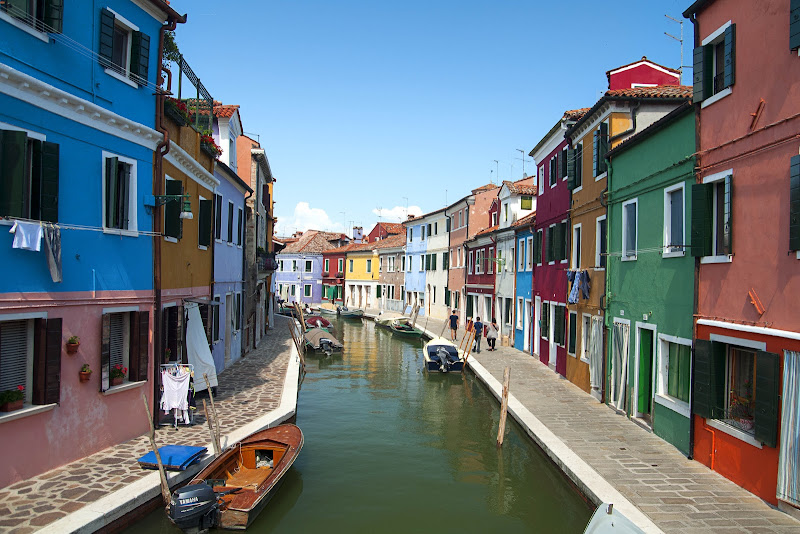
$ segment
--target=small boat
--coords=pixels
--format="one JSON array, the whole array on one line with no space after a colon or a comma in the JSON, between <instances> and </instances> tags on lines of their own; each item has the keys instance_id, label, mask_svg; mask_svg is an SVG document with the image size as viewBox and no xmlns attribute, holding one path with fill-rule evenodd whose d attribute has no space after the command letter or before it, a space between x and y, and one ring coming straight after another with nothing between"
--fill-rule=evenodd
<instances>
[{"instance_id":1,"label":"small boat","mask_svg":"<svg viewBox=\"0 0 800 534\"><path fill-rule=\"evenodd\" d=\"M341 350L343 346L331 333L321 328L313 328L306 331L304 337L306 345L315 350L320 350L328 354L334 351Z\"/></svg>"},{"instance_id":2,"label":"small boat","mask_svg":"<svg viewBox=\"0 0 800 534\"><path fill-rule=\"evenodd\" d=\"M410 337L418 337L422 335L422 330L414 327L408 317L396 317L395 318L381 319L376 319L376 323L380 326L386 327L398 334Z\"/></svg>"},{"instance_id":3,"label":"small boat","mask_svg":"<svg viewBox=\"0 0 800 534\"><path fill-rule=\"evenodd\" d=\"M312 328L317 328L328 329L332 327L332 323L323 317L319 315L310 315L305 317L305 322L307 327Z\"/></svg>"},{"instance_id":4,"label":"small boat","mask_svg":"<svg viewBox=\"0 0 800 534\"><path fill-rule=\"evenodd\" d=\"M351 309L346 307L338 307L337 312L340 317L347 318L358 318L358 319L362 318L364 313L363 310L355 308Z\"/></svg>"},{"instance_id":5,"label":"small boat","mask_svg":"<svg viewBox=\"0 0 800 534\"><path fill-rule=\"evenodd\" d=\"M423 349L424 357L424 364L427 371L444 373L451 372L463 372L464 362L463 354L453 342L441 337L437 337L426 343Z\"/></svg>"},{"instance_id":6,"label":"small boat","mask_svg":"<svg viewBox=\"0 0 800 534\"><path fill-rule=\"evenodd\" d=\"M338 313L336 308L333 308L322 306L319 307L319 311L321 314L332 315L337 315Z\"/></svg>"},{"instance_id":7,"label":"small boat","mask_svg":"<svg viewBox=\"0 0 800 534\"><path fill-rule=\"evenodd\" d=\"M213 528L240 530L247 528L276 492L284 476L295 460L303 445L303 434L297 426L290 424L282 424L253 434L225 450L204 469L197 474L188 485L174 492L168 510L168 516L175 525L187 532L198 532Z\"/></svg>"}]
</instances>

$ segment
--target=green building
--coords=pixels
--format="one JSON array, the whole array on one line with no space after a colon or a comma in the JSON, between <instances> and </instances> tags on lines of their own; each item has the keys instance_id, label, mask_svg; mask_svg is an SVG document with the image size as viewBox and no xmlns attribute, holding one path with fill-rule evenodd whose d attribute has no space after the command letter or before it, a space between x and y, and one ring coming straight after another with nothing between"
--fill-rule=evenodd
<instances>
[{"instance_id":1,"label":"green building","mask_svg":"<svg viewBox=\"0 0 800 534\"><path fill-rule=\"evenodd\" d=\"M690 374L693 330L693 307L695 263L689 247L691 212L691 187L694 182L695 119L692 105L687 102L608 153L608 255L606 275L606 326L609 330L606 401L610 405L671 443L688 456L690 452Z\"/></svg>"}]
</instances>

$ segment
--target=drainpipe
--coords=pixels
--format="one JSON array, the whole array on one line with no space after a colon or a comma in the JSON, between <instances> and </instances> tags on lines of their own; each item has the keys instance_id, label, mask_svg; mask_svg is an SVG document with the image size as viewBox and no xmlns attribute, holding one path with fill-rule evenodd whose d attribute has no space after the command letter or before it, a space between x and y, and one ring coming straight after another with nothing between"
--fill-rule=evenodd
<instances>
[{"instance_id":1,"label":"drainpipe","mask_svg":"<svg viewBox=\"0 0 800 534\"><path fill-rule=\"evenodd\" d=\"M247 242L244 235L242 236L243 240L242 271L242 289L241 293L246 297L248 301L250 300L248 291L249 288L247 272ZM247 202L252 196L254 192L250 192L244 199L243 206L243 216L247 216ZM240 341L240 357L244 357L247 353L244 349L244 343ZM252 333L253 347L248 346L248 349L255 348L255 329ZM247 225L246 219L243 223L243 233L246 229ZM254 200L254 214L257 209L257 204ZM254 220L254 224L257 233L257 220ZM257 239L254 243L257 248ZM256 271L256 280L258 275ZM258 263L256 257L256 264Z\"/></svg>"},{"instance_id":2,"label":"drainpipe","mask_svg":"<svg viewBox=\"0 0 800 534\"><path fill-rule=\"evenodd\" d=\"M694 277L693 314L693 322L692 326L693 334L693 340L697 340L697 324L694 318L698 315L699 305L698 291L699 287L699 275L700 257L695 257ZM693 460L695 433L694 410L694 396L690 393L689 406L689 453L688 458ZM696 152L699 152L701 148L700 135L700 118L701 106L695 105L695 140ZM695 45L700 42L698 24L697 26L695 14L693 13L690 18L694 29L694 41ZM693 388L695 381L695 373L694 358L695 350L693 342L692 351L692 364L690 368L690 387ZM713 470L715 439L715 434L712 430L712 436L711 459L711 469ZM699 168L699 163L700 155L698 155L695 164L695 168ZM705 420L704 422L704 428L709 430Z\"/></svg>"}]
</instances>

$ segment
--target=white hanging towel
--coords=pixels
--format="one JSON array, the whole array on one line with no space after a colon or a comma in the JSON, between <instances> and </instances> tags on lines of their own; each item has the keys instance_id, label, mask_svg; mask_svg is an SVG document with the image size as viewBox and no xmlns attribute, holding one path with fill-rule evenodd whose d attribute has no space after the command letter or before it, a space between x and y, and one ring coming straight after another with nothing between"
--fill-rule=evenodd
<instances>
[{"instance_id":1,"label":"white hanging towel","mask_svg":"<svg viewBox=\"0 0 800 534\"><path fill-rule=\"evenodd\" d=\"M27 222L16 220L8 233L15 233L13 241L12 248L36 251L40 251L43 232L42 227L40 223Z\"/></svg>"},{"instance_id":2,"label":"white hanging towel","mask_svg":"<svg viewBox=\"0 0 800 534\"><path fill-rule=\"evenodd\" d=\"M186 335L188 363L194 365L195 379L195 392L203 391L207 389L203 375L207 374L210 385L215 388L218 384L216 370L200 314L198 303L186 302L185 307L187 314L187 322Z\"/></svg>"},{"instance_id":3,"label":"white hanging towel","mask_svg":"<svg viewBox=\"0 0 800 534\"><path fill-rule=\"evenodd\" d=\"M168 371L162 371L162 379L163 391L160 406L162 410L166 413L173 409L184 410L188 410L188 403L187 399L191 374L188 372L184 372L177 375L173 375Z\"/></svg>"}]
</instances>

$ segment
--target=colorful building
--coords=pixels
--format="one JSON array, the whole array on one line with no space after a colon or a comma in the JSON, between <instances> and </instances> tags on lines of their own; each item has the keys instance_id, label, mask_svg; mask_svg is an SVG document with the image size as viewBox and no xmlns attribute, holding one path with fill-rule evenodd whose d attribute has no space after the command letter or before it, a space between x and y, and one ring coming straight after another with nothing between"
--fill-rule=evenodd
<instances>
[{"instance_id":1,"label":"colorful building","mask_svg":"<svg viewBox=\"0 0 800 534\"><path fill-rule=\"evenodd\" d=\"M490 225L465 242L465 253L467 257L467 272L465 288L466 296L466 318L480 317L484 322L490 322L494 312L495 277L496 265L496 243L495 232L498 228L497 222L500 210L499 199L495 196L490 205L488 211L488 221Z\"/></svg>"},{"instance_id":2,"label":"colorful building","mask_svg":"<svg viewBox=\"0 0 800 534\"><path fill-rule=\"evenodd\" d=\"M449 304L452 309L459 311L463 320L465 309L465 294L464 290L466 282L466 265L464 244L468 237L469 215L469 208L475 201L474 195L468 195L447 207L445 214L449 219L449 257L448 280Z\"/></svg>"},{"instance_id":3,"label":"colorful building","mask_svg":"<svg viewBox=\"0 0 800 534\"><path fill-rule=\"evenodd\" d=\"M518 350L533 354L534 313L532 303L534 280L533 245L534 227L537 216L535 212L516 221L512 226L515 232L516 254L515 288L514 341L514 347Z\"/></svg>"},{"instance_id":4,"label":"colorful building","mask_svg":"<svg viewBox=\"0 0 800 534\"><path fill-rule=\"evenodd\" d=\"M606 278L606 313L615 319L614 341L628 345L627 382L624 404L629 415L690 457L690 389L694 294L694 260L687 245L689 238L686 217L692 213L691 189L694 182L695 120L692 105L687 102L608 153L608 251ZM571 338L569 344L583 351L586 341ZM609 361L616 354L625 354L624 350L609 353ZM612 367L625 364L614 360Z\"/></svg>"},{"instance_id":5,"label":"colorful building","mask_svg":"<svg viewBox=\"0 0 800 534\"><path fill-rule=\"evenodd\" d=\"M692 394L694 458L772 504L796 511L800 504L798 492L800 427L797 423L800 389L800 314L797 309L800 284L800 144L796 135L800 128L800 14L797 3L787 0L753 3L724 0L695 2L683 14L694 22L694 102L698 120L697 155L697 183L692 186L691 247L697 262L696 328Z\"/></svg>"},{"instance_id":6,"label":"colorful building","mask_svg":"<svg viewBox=\"0 0 800 534\"><path fill-rule=\"evenodd\" d=\"M378 306L376 297L379 277L378 267L379 257L376 250L368 243L363 244L352 244L347 246L345 261L346 266L345 285L345 303L346 307L367 308L374 308Z\"/></svg>"},{"instance_id":7,"label":"colorful building","mask_svg":"<svg viewBox=\"0 0 800 534\"><path fill-rule=\"evenodd\" d=\"M433 212L423 215L420 220L425 229L423 235L425 239L424 265L425 277L424 287L425 299L425 315L433 318L444 319L449 316L448 266L449 262L449 234L448 229L449 221L445 214L445 207Z\"/></svg>"},{"instance_id":8,"label":"colorful building","mask_svg":"<svg viewBox=\"0 0 800 534\"><path fill-rule=\"evenodd\" d=\"M346 244L344 247L333 248L323 251L323 262L322 283L323 287L322 302L334 305L344 305L345 275Z\"/></svg>"},{"instance_id":9,"label":"colorful building","mask_svg":"<svg viewBox=\"0 0 800 534\"><path fill-rule=\"evenodd\" d=\"M377 250L379 265L379 283L377 292L378 308L382 311L402 312L404 308L404 291L405 275L403 267L405 263L405 245L406 241L405 232L403 231L397 234L390 235L372 243L373 249Z\"/></svg>"},{"instance_id":10,"label":"colorful building","mask_svg":"<svg viewBox=\"0 0 800 534\"><path fill-rule=\"evenodd\" d=\"M311 304L318 304L323 302L323 275L325 266L323 255L323 251L340 247L345 243L347 238L342 233L325 232L314 230L309 230L301 236L299 240L288 245L276 256L279 268L276 274L276 280L278 287L278 293L283 300Z\"/></svg>"},{"instance_id":11,"label":"colorful building","mask_svg":"<svg viewBox=\"0 0 800 534\"><path fill-rule=\"evenodd\" d=\"M400 223L377 222L368 235L364 237L364 242L373 243L387 238L393 235L405 234L404 224Z\"/></svg>"},{"instance_id":12,"label":"colorful building","mask_svg":"<svg viewBox=\"0 0 800 534\"><path fill-rule=\"evenodd\" d=\"M184 22L184 18L160 0L138 2L111 0L103 4L71 3L67 9L53 9L56 3L4 2L0 9L0 130L0 243L3 249L0 284L0 391L23 389L23 409L0 414L3 439L0 449L0 488L142 435L149 428L139 398L144 393L154 405L152 334L154 322L153 243L156 239L153 214L143 200L153 193L154 152L163 148L154 94L162 52L157 45L164 24ZM65 343L74 335L81 339L76 353L66 352ZM119 365L123 383L112 386L110 374ZM87 383L79 380L79 370L85 365L93 371ZM122 49L111 35L118 35L130 45ZM34 245L25 249L20 241L26 235Z\"/></svg>"},{"instance_id":13,"label":"colorful building","mask_svg":"<svg viewBox=\"0 0 800 534\"><path fill-rule=\"evenodd\" d=\"M426 278L425 273L425 256L427 248L426 238L427 226L420 217L410 219L405 223L406 231L406 246L405 296L406 312L410 313L415 307L419 305L419 315L425 315L427 309L425 287Z\"/></svg>"}]
</instances>

